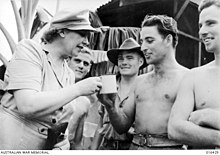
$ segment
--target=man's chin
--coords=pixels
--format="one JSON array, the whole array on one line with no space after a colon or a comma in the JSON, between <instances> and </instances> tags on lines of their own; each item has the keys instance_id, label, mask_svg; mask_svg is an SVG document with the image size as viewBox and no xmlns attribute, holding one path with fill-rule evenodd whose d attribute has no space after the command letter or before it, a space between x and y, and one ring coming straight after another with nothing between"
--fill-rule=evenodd
<instances>
[{"instance_id":1,"label":"man's chin","mask_svg":"<svg viewBox=\"0 0 220 155\"><path fill-rule=\"evenodd\" d=\"M130 75L132 73L129 71L123 71L119 73L122 75Z\"/></svg>"},{"instance_id":2,"label":"man's chin","mask_svg":"<svg viewBox=\"0 0 220 155\"><path fill-rule=\"evenodd\" d=\"M82 79L83 77L84 76L75 74L75 78L77 82L78 81Z\"/></svg>"},{"instance_id":3,"label":"man's chin","mask_svg":"<svg viewBox=\"0 0 220 155\"><path fill-rule=\"evenodd\" d=\"M214 53L214 50L212 48L206 47L206 51L209 53Z\"/></svg>"}]
</instances>

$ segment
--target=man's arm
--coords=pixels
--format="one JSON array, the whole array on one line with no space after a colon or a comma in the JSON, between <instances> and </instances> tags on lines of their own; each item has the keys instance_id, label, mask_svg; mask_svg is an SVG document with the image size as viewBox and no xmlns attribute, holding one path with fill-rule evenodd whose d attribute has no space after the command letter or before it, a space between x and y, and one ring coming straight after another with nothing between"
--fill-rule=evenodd
<instances>
[{"instance_id":1,"label":"man's arm","mask_svg":"<svg viewBox=\"0 0 220 155\"><path fill-rule=\"evenodd\" d=\"M191 113L194 109L195 104L194 97L194 86L193 82L194 78L193 71L190 71L185 77L181 83L180 88L178 92L176 100L171 111L171 113L168 125L168 132L169 138L176 140L184 144L196 146L220 146L220 132L217 130L199 126L188 120Z\"/></svg>"},{"instance_id":2,"label":"man's arm","mask_svg":"<svg viewBox=\"0 0 220 155\"><path fill-rule=\"evenodd\" d=\"M98 112L100 117L99 118L99 122L95 132L95 134L90 146L90 149L93 150L98 150L103 138L104 134L103 130L104 126L103 124L104 124L103 120L105 113L105 109L103 105L101 104L99 107Z\"/></svg>"},{"instance_id":3,"label":"man's arm","mask_svg":"<svg viewBox=\"0 0 220 155\"><path fill-rule=\"evenodd\" d=\"M207 109L203 109L195 111L190 114L189 121L194 122L192 123L196 124L200 126L209 127L219 130L220 130L220 110L213 109L209 108L205 108Z\"/></svg>"},{"instance_id":4,"label":"man's arm","mask_svg":"<svg viewBox=\"0 0 220 155\"><path fill-rule=\"evenodd\" d=\"M104 104L108 112L111 123L116 131L120 134L125 133L127 132L132 125L134 121L135 113L135 94L134 89L132 89L129 94L129 97L123 101L123 108L119 107L120 102L119 104L115 99L115 95L113 98L112 95L107 95L105 94L99 95L99 98L102 104Z\"/></svg>"}]
</instances>

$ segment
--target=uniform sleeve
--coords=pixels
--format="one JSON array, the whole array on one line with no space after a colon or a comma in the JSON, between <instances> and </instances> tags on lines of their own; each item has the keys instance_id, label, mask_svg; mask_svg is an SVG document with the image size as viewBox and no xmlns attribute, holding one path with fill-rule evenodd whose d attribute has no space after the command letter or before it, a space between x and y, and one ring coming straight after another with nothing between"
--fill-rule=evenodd
<instances>
[{"instance_id":1,"label":"uniform sleeve","mask_svg":"<svg viewBox=\"0 0 220 155\"><path fill-rule=\"evenodd\" d=\"M42 71L42 64L41 53L43 53L44 52L39 49L41 49L39 45L38 45L32 41L28 40L23 40L17 45L15 53L7 68L7 72L6 73L8 78L7 85L5 89L7 90L26 89L32 89L37 91L41 91Z\"/></svg>"}]
</instances>

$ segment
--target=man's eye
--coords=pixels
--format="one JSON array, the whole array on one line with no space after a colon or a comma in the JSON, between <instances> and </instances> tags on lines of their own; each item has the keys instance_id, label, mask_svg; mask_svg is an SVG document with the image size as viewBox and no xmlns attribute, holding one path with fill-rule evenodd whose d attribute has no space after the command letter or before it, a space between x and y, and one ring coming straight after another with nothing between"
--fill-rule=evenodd
<instances>
[{"instance_id":1,"label":"man's eye","mask_svg":"<svg viewBox=\"0 0 220 155\"><path fill-rule=\"evenodd\" d=\"M88 62L84 62L84 66L87 66L85 67L89 66L89 63Z\"/></svg>"},{"instance_id":2,"label":"man's eye","mask_svg":"<svg viewBox=\"0 0 220 155\"><path fill-rule=\"evenodd\" d=\"M122 56L118 56L118 60L123 60L123 57Z\"/></svg>"},{"instance_id":3,"label":"man's eye","mask_svg":"<svg viewBox=\"0 0 220 155\"><path fill-rule=\"evenodd\" d=\"M155 40L151 39L148 39L147 42L149 43L151 43Z\"/></svg>"},{"instance_id":4,"label":"man's eye","mask_svg":"<svg viewBox=\"0 0 220 155\"><path fill-rule=\"evenodd\" d=\"M123 59L122 58L118 58L118 61L122 61Z\"/></svg>"},{"instance_id":5,"label":"man's eye","mask_svg":"<svg viewBox=\"0 0 220 155\"><path fill-rule=\"evenodd\" d=\"M74 59L74 62L79 63L82 61L78 59Z\"/></svg>"},{"instance_id":6,"label":"man's eye","mask_svg":"<svg viewBox=\"0 0 220 155\"><path fill-rule=\"evenodd\" d=\"M214 22L208 22L207 25L210 26L214 24Z\"/></svg>"}]
</instances>

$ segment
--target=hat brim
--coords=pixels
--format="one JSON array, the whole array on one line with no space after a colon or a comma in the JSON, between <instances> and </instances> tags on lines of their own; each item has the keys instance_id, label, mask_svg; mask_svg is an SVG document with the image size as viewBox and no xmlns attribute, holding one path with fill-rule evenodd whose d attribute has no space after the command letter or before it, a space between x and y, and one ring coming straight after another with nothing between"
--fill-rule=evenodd
<instances>
[{"instance_id":1,"label":"hat brim","mask_svg":"<svg viewBox=\"0 0 220 155\"><path fill-rule=\"evenodd\" d=\"M90 25L86 25L82 26L81 24L81 26L67 27L67 29L72 30L86 30L96 32L98 32L98 30L97 30L91 26Z\"/></svg>"},{"instance_id":2,"label":"hat brim","mask_svg":"<svg viewBox=\"0 0 220 155\"><path fill-rule=\"evenodd\" d=\"M125 51L132 51L136 50L142 57L144 60L144 61L143 65L139 68L142 69L148 66L147 61L146 63L146 59L143 52L140 50L140 47L135 47L137 48L125 49L112 49L107 52L107 56L110 62L111 62L115 65L118 65L118 56L120 52Z\"/></svg>"}]
</instances>

